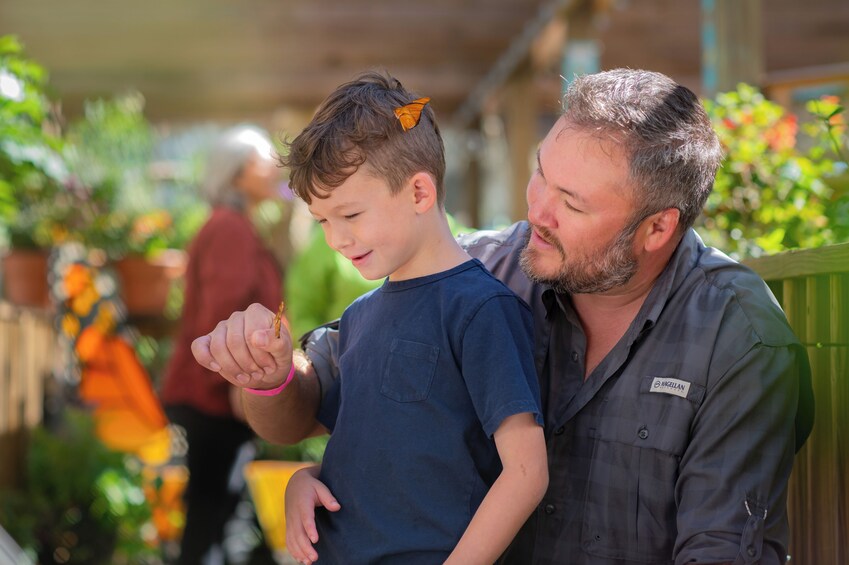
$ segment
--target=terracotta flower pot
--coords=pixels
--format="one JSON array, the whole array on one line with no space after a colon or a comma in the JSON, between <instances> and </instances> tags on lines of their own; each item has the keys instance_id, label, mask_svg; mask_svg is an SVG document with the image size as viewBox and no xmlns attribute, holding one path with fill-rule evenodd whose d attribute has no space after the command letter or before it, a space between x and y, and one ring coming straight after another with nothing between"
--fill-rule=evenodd
<instances>
[{"instance_id":1,"label":"terracotta flower pot","mask_svg":"<svg viewBox=\"0 0 849 565\"><path fill-rule=\"evenodd\" d=\"M185 254L180 251L170 251L151 259L140 256L128 256L116 261L114 265L121 288L121 296L130 315L147 316L161 316L166 305L169 291L172 282L182 276L185 270L186 262Z\"/></svg>"},{"instance_id":2,"label":"terracotta flower pot","mask_svg":"<svg viewBox=\"0 0 849 565\"><path fill-rule=\"evenodd\" d=\"M50 306L48 280L48 255L47 251L12 249L2 259L2 285L4 298L13 304L32 307L46 307Z\"/></svg>"}]
</instances>

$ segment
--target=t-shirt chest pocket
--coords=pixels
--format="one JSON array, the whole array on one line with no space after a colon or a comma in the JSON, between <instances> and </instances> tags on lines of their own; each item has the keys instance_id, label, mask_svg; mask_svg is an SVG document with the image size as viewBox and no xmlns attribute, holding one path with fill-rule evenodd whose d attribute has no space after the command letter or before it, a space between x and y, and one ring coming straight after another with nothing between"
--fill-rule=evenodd
<instances>
[{"instance_id":1,"label":"t-shirt chest pocket","mask_svg":"<svg viewBox=\"0 0 849 565\"><path fill-rule=\"evenodd\" d=\"M382 378L380 392L385 396L398 402L415 402L424 400L428 397L436 370L439 351L437 346L406 340L394 338L390 346L390 352Z\"/></svg>"}]
</instances>

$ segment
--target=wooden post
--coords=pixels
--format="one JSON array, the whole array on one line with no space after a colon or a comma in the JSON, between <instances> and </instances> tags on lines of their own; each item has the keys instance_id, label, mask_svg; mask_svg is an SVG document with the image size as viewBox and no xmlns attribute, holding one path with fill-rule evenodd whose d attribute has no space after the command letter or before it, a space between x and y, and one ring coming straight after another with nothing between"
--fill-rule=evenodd
<instances>
[{"instance_id":1,"label":"wooden post","mask_svg":"<svg viewBox=\"0 0 849 565\"><path fill-rule=\"evenodd\" d=\"M467 157L464 181L465 211L467 215L468 227L481 228L480 204L482 195L482 173L480 160L481 144L480 119L475 119L471 126L465 134L465 150Z\"/></svg>"},{"instance_id":2,"label":"wooden post","mask_svg":"<svg viewBox=\"0 0 849 565\"><path fill-rule=\"evenodd\" d=\"M743 82L759 86L763 78L763 44L761 0L702 0L702 65L703 95L711 97L717 93L735 89L738 83Z\"/></svg>"},{"instance_id":3,"label":"wooden post","mask_svg":"<svg viewBox=\"0 0 849 565\"><path fill-rule=\"evenodd\" d=\"M526 188L531 172L531 165L534 150L538 141L536 129L537 116L531 71L528 65L524 65L511 77L506 90L506 127L510 153L511 187L510 217L513 222L527 218Z\"/></svg>"},{"instance_id":4,"label":"wooden post","mask_svg":"<svg viewBox=\"0 0 849 565\"><path fill-rule=\"evenodd\" d=\"M836 473L836 455L833 451L833 439L836 432L833 428L833 416L830 398L833 392L830 376L832 372L830 361L829 319L830 310L828 276L808 276L807 280L807 335L808 351L811 364L814 396L817 402L814 427L809 441L810 453L814 455L810 463L816 471L817 480L811 483L811 497L816 519L818 543L810 548L812 552L811 559L803 563L840 563L835 558L840 543L837 533L838 525L835 501Z\"/></svg>"},{"instance_id":5,"label":"wooden post","mask_svg":"<svg viewBox=\"0 0 849 565\"><path fill-rule=\"evenodd\" d=\"M849 274L829 275L828 307L831 313L829 330L830 340L832 345L829 349L831 370L830 374L831 392L830 397L832 420L832 452L835 458L834 467L835 484L833 486L836 499L833 503L835 508L835 538L836 544L833 559L834 563L849 563L849 549L844 542L849 531L849 465L849 397L849 381L847 377L849 370Z\"/></svg>"}]
</instances>

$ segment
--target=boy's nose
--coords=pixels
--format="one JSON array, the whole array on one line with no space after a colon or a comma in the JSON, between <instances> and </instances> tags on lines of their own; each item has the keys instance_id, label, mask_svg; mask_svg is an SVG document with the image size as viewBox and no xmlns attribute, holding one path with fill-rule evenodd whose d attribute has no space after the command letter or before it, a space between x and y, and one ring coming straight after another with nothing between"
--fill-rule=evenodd
<instances>
[{"instance_id":1,"label":"boy's nose","mask_svg":"<svg viewBox=\"0 0 849 565\"><path fill-rule=\"evenodd\" d=\"M326 233L328 245L336 251L341 251L351 244L351 237L343 230L339 229L335 229Z\"/></svg>"}]
</instances>

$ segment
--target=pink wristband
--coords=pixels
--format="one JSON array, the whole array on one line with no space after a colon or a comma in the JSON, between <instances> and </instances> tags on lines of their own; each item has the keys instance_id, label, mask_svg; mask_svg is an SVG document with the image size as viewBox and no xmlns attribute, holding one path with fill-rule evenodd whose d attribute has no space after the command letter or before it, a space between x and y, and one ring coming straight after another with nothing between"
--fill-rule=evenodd
<instances>
[{"instance_id":1,"label":"pink wristband","mask_svg":"<svg viewBox=\"0 0 849 565\"><path fill-rule=\"evenodd\" d=\"M288 386L292 380L295 374L295 367L293 362L288 375L285 381L277 387L272 389L256 389L243 387L243 390L254 395L265 396L273 396L278 394Z\"/></svg>"}]
</instances>

